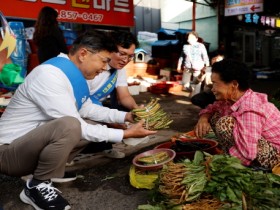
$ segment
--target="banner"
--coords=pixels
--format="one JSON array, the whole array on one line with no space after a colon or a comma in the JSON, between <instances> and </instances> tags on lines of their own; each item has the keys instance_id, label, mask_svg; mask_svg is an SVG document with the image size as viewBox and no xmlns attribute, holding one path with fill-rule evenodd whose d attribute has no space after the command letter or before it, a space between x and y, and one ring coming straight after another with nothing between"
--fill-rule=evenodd
<instances>
[{"instance_id":1,"label":"banner","mask_svg":"<svg viewBox=\"0 0 280 210\"><path fill-rule=\"evenodd\" d=\"M225 16L239 15L242 14L253 13L262 12L263 10L263 0L225 0Z\"/></svg>"},{"instance_id":2,"label":"banner","mask_svg":"<svg viewBox=\"0 0 280 210\"><path fill-rule=\"evenodd\" d=\"M6 17L15 18L32 19L36 20L38 16L40 9L45 6L49 6L57 10L59 15L58 21L63 22L67 22L87 24L100 25L105 25L125 27L134 27L134 9L133 0L1 0L0 10Z\"/></svg>"}]
</instances>

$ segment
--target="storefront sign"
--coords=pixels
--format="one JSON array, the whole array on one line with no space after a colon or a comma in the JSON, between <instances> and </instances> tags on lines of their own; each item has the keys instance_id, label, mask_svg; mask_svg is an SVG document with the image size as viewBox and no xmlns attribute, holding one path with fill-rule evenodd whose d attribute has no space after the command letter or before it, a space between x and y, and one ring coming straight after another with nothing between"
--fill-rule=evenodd
<instances>
[{"instance_id":1,"label":"storefront sign","mask_svg":"<svg viewBox=\"0 0 280 210\"><path fill-rule=\"evenodd\" d=\"M37 19L40 9L45 6L50 6L57 10L59 14L58 20L62 22L68 22L89 24L106 25L126 27L134 27L134 13L133 0L1 0L1 4L0 11L7 17L30 19Z\"/></svg>"},{"instance_id":2,"label":"storefront sign","mask_svg":"<svg viewBox=\"0 0 280 210\"><path fill-rule=\"evenodd\" d=\"M261 17L261 21L262 25L266 26L266 25L271 27L273 28L277 27L277 21L276 17L262 16Z\"/></svg>"},{"instance_id":3,"label":"storefront sign","mask_svg":"<svg viewBox=\"0 0 280 210\"><path fill-rule=\"evenodd\" d=\"M249 14L251 13L243 15L245 16L245 23L253 23L258 24L260 17L259 15L255 14Z\"/></svg>"},{"instance_id":4,"label":"storefront sign","mask_svg":"<svg viewBox=\"0 0 280 210\"><path fill-rule=\"evenodd\" d=\"M239 15L242 14L253 13L262 12L263 10L263 0L225 0L225 16Z\"/></svg>"}]
</instances>

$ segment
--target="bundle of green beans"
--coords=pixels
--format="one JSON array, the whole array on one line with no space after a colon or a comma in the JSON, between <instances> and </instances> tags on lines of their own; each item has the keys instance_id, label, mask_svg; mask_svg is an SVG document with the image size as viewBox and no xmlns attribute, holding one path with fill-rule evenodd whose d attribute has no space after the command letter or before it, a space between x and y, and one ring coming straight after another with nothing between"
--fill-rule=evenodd
<instances>
[{"instance_id":1,"label":"bundle of green beans","mask_svg":"<svg viewBox=\"0 0 280 210\"><path fill-rule=\"evenodd\" d=\"M157 130L162 129L169 128L169 125L173 122L164 110L163 110L158 102L159 99L155 98L151 98L150 102L144 107L142 108L137 109L133 109L132 112L134 115L134 120L137 122L143 119L145 119L145 128L151 130Z\"/></svg>"}]
</instances>

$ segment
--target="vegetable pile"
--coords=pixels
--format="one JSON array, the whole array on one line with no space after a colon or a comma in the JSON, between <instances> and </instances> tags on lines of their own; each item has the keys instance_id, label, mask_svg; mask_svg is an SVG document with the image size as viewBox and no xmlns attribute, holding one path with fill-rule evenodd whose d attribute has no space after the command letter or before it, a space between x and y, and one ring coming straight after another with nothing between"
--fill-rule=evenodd
<instances>
[{"instance_id":1,"label":"vegetable pile","mask_svg":"<svg viewBox=\"0 0 280 210\"><path fill-rule=\"evenodd\" d=\"M241 164L239 159L228 155L211 155L197 150L193 161L186 159L177 163L171 162L165 165L161 171L154 189L153 198L153 203L145 205L140 205L138 209L152 210L155 209L161 210L194 209L211 209L216 210L218 209L263 210L280 209L280 176L270 173L266 173L262 171L256 171Z\"/></svg>"},{"instance_id":2,"label":"vegetable pile","mask_svg":"<svg viewBox=\"0 0 280 210\"><path fill-rule=\"evenodd\" d=\"M163 110L158 102L159 99L152 98L148 104L143 108L135 109L131 110L134 115L134 120L137 122L141 120L141 119L145 119L145 125L146 129L153 130L157 130L162 129L169 128L169 125L173 122L164 110Z\"/></svg>"},{"instance_id":3,"label":"vegetable pile","mask_svg":"<svg viewBox=\"0 0 280 210\"><path fill-rule=\"evenodd\" d=\"M195 161L193 163L187 160L183 162L176 164L175 163L167 165L168 166L164 167L160 174L159 185L159 192L167 198L169 204L180 204L185 202L194 200L199 197L203 190L207 181L205 172L205 166L201 165L200 162L203 158L203 153L196 153Z\"/></svg>"}]
</instances>

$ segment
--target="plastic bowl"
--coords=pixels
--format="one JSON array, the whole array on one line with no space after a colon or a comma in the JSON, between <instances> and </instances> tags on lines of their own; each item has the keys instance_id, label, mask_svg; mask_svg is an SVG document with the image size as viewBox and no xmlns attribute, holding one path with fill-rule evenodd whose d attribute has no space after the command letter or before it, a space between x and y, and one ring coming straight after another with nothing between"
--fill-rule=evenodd
<instances>
[{"instance_id":1,"label":"plastic bowl","mask_svg":"<svg viewBox=\"0 0 280 210\"><path fill-rule=\"evenodd\" d=\"M160 149L155 149L144 152L137 155L133 158L133 164L138 168L144 170L155 170L160 169L164 166L163 165L171 161L175 158L176 154L177 153L173 150L168 148L158 148ZM168 154L169 158L157 164L150 164L148 165L142 164L137 160L140 158L157 154L158 153L163 151L166 152Z\"/></svg>"},{"instance_id":2,"label":"plastic bowl","mask_svg":"<svg viewBox=\"0 0 280 210\"><path fill-rule=\"evenodd\" d=\"M217 150L218 142L214 140L208 139L191 139L181 138L177 140L179 140L183 142L183 143L185 142L196 143L194 142L209 144L210 146L206 148L202 149L198 149L184 152L184 151L177 152L173 151L176 153L176 159L182 159L184 158L193 159L195 152L198 150L204 151L211 154L217 154ZM166 142L156 146L155 149L170 149L175 148L173 147L177 145L175 144L177 143L169 141L171 142Z\"/></svg>"}]
</instances>

